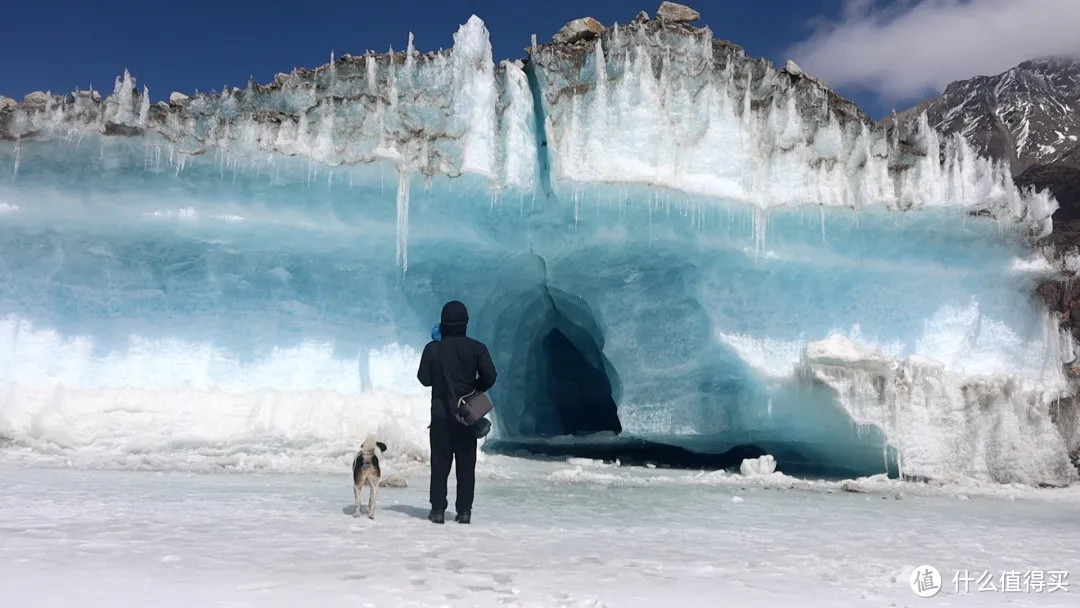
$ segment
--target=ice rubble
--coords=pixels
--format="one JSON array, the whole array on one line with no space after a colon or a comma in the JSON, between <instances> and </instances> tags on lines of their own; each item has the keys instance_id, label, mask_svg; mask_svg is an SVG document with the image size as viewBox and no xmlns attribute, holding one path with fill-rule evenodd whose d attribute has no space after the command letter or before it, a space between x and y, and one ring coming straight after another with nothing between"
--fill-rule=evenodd
<instances>
[{"instance_id":1,"label":"ice rubble","mask_svg":"<svg viewBox=\"0 0 1080 608\"><path fill-rule=\"evenodd\" d=\"M774 458L770 455L766 455L753 459L744 459L740 466L740 472L743 476L750 477L759 477L772 475L776 469L776 463Z\"/></svg>"},{"instance_id":2,"label":"ice rubble","mask_svg":"<svg viewBox=\"0 0 1080 608\"><path fill-rule=\"evenodd\" d=\"M947 371L943 363L917 355L898 360L837 335L806 346L799 373L809 380L825 383L838 393L841 403L856 423L876 426L883 430L900 455L901 477L943 479L965 477L1009 483L1060 485L1076 479L1076 472L1067 454L1080 440L1078 432L1063 438L1052 412L1063 395L1047 392L1047 385L1005 375L970 376Z\"/></svg>"},{"instance_id":3,"label":"ice rubble","mask_svg":"<svg viewBox=\"0 0 1080 608\"><path fill-rule=\"evenodd\" d=\"M906 475L1058 483L1076 478L1064 455L1080 437L1054 435L1054 405L1066 390L1062 377L1038 377L1072 358L1066 347L1036 358L1028 352L1058 341L1054 332L1027 342L1016 335L1028 317L992 272L981 275L953 259L961 280L930 293L920 272L945 285L936 259L872 210L939 212L948 206L1018 224L1034 237L1050 232L1054 200L1015 189L1006 167L975 156L961 138L942 140L923 120L913 132L885 131L814 79L746 57L740 48L687 25L641 20L571 44L533 45L527 62L493 62L486 26L475 16L459 29L452 51L419 54L410 39L405 52L344 56L318 68L277 75L276 81L154 104L126 72L107 98L88 90L65 96L38 94L0 112L0 158L13 158L4 216L44 214L42 200L109 206L115 224L145 230L123 214L135 207L163 222L188 221L191 233L162 256L185 262L127 266L74 239L28 240L57 259L24 266L48 278L23 277L17 304L49 302L63 315L103 315L74 327L93 333L118 311L83 284L101 270L110 286L127 272L130 291L152 303L159 278L174 294L204 296L202 285L183 282L203 272L221 292L240 294L266 277L342 280L314 269L353 265L367 271L365 302L378 301L383 325L362 330L368 347L412 337L413 310L447 287L429 279L447 243L472 248L477 267L452 276L488 306L486 317L512 318L476 330L513 348L525 325L512 319L529 306L546 306L557 286L593 308L564 323L597 329L591 338L625 379L619 417L629 430L696 434L769 425L792 413L820 413L797 398L781 403L775 377L827 387L857 425L878 427L900 452ZM313 342L290 348L277 344L261 364L229 359L228 339L145 339L129 327L125 355L101 354L99 346L8 318L7 368L25 373L8 375L0 433L30 444L133 457L191 445L229 463L252 458L274 469L274 447L345 455L350 437L381 426L411 455L424 456L425 398L409 389L409 362L378 353L357 361L330 351L351 310L287 291L292 309L274 317L275 301L242 303L235 332L259 330L276 339L303 314ZM1008 340L990 341L986 365L968 351L938 366L918 354L906 357L835 339L808 343L789 326L800 323L813 339L833 318L775 307L767 296L798 290L818 305L869 310L909 327L970 291L987 292L1007 317ZM291 271L253 255L242 261L214 219L256 230L259 214L291 226L293 198L339 209L353 203L367 251L329 238L322 217L295 208L304 246L268 256L293 263ZM506 191L543 191L555 204L531 224L484 217L469 185L454 194L454 217L430 215L438 197L428 196L427 220L418 219L413 199L424 200L412 175L479 178L497 201ZM633 208L591 227L578 213L579 193L611 186L658 186L682 191L671 198L710 208L728 223L714 233L685 231L660 217L655 195L621 197ZM356 194L289 192L300 181L282 155L329 167L327 179L372 179L355 165L393 165L397 170L393 244L383 250L381 210ZM47 174L90 161L73 151L86 135L100 138L100 163L120 179L141 157L156 183L135 183L128 197L111 194L113 184L51 185ZM740 221L730 204L752 210L757 268L723 241ZM871 244L830 215L850 206L878 237ZM684 326L644 331L649 306L672 311ZM957 337L935 338L929 331L912 346L917 353L947 354ZM242 182L235 187L194 185L226 162ZM138 234L121 251L137 256L157 253L152 233ZM390 380L372 388L356 370L383 360ZM929 242L943 257L979 256L963 243ZM386 249L418 285L384 275ZM870 296L830 282L855 271ZM188 318L175 311L182 335L206 320L182 307ZM176 209L140 207L164 192L176 197ZM765 411L716 412L716 405L768 404ZM989 314L967 320L961 334L998 322ZM765 229L774 230L789 248L765 251ZM265 167L276 163L272 194L258 188ZM805 241L806 205L821 206L813 211L813 244ZM277 200L261 209L235 202L245 196ZM506 271L483 285L473 280L496 266ZM844 295L826 299L808 276ZM165 157L178 175L169 182L159 171ZM573 231L559 207L574 202ZM28 250L15 232L5 251ZM536 379L506 374L503 387ZM305 246L350 252L343 260ZM91 272L75 259L80 251L96 263ZM760 309L746 312L747 300L761 295ZM821 422L823 436L828 442L838 431ZM51 140L66 148L57 153L40 145ZM233 263L249 274L219 273ZM818 265L800 270L791 263L808 259ZM243 324L263 314L268 326Z\"/></svg>"}]
</instances>

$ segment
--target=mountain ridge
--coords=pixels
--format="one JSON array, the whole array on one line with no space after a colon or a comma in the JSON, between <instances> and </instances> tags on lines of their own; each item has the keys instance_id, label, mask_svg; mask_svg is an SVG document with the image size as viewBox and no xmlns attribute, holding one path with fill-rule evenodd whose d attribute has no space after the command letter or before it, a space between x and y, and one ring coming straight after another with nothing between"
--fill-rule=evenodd
<instances>
[{"instance_id":1,"label":"mountain ridge","mask_svg":"<svg viewBox=\"0 0 1080 608\"><path fill-rule=\"evenodd\" d=\"M1063 226L1080 220L1080 56L1049 56L1024 61L997 75L980 75L950 83L940 96L926 100L906 110L887 116L879 122L885 125L913 125L924 112L930 126L945 134L961 134L981 155L1008 161L1015 181L1019 186L1051 191L1061 206L1054 216L1055 223Z\"/></svg>"}]
</instances>

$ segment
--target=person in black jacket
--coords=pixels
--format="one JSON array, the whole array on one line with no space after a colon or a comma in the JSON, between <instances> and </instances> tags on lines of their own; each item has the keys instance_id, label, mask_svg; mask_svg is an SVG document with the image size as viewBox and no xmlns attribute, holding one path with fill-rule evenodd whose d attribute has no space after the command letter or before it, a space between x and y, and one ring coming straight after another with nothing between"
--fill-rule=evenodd
<instances>
[{"instance_id":1,"label":"person in black jacket","mask_svg":"<svg viewBox=\"0 0 1080 608\"><path fill-rule=\"evenodd\" d=\"M442 524L447 506L447 481L452 463L456 457L457 496L455 521L465 524L471 523L471 512L474 496L477 441L468 427L456 421L450 413L458 398L474 391L485 392L495 384L496 371L487 347L482 343L466 336L468 313L464 304L456 300L446 303L441 312L440 340L429 342L425 347L420 361L417 377L422 385L431 388L431 423L429 429L431 460L430 503L429 521Z\"/></svg>"}]
</instances>

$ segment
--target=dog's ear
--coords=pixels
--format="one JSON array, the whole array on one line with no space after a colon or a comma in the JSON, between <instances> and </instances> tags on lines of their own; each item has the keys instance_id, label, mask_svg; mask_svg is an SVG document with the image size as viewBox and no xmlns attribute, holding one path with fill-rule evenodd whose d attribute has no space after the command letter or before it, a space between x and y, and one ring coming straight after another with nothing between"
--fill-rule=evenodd
<instances>
[{"instance_id":1,"label":"dog's ear","mask_svg":"<svg viewBox=\"0 0 1080 608\"><path fill-rule=\"evenodd\" d=\"M382 442L376 442L376 444L381 451L386 452L387 448L386 444Z\"/></svg>"}]
</instances>

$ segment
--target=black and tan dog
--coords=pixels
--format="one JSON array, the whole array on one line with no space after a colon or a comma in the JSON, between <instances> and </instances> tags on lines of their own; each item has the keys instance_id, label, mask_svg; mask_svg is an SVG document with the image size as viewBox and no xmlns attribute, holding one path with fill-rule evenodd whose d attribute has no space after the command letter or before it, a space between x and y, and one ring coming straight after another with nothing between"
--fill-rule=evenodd
<instances>
[{"instance_id":1,"label":"black and tan dog","mask_svg":"<svg viewBox=\"0 0 1080 608\"><path fill-rule=\"evenodd\" d=\"M361 513L361 491L364 485L369 486L370 490L368 513L370 519L374 519L377 492L381 478L381 472L379 462L379 454L386 451L387 447L385 443L377 441L370 434L365 440L353 462L353 473L355 504L355 517L359 517Z\"/></svg>"}]
</instances>

